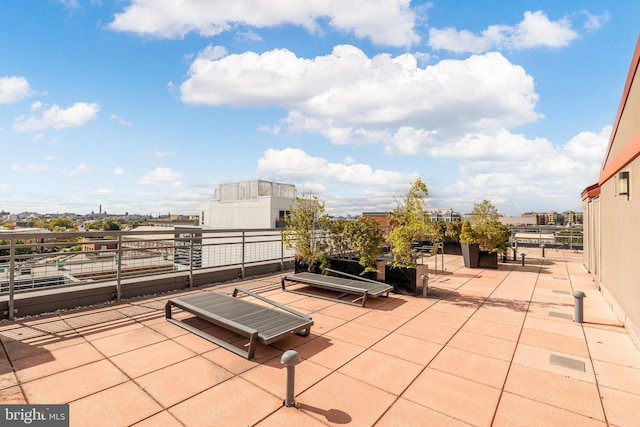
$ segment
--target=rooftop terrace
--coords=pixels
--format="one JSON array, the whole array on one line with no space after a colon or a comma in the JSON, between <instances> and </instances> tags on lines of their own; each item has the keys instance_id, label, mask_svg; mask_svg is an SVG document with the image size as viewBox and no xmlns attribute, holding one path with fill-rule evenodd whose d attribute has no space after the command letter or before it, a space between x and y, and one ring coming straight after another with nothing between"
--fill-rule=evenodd
<instances>
[{"instance_id":1,"label":"rooftop terrace","mask_svg":"<svg viewBox=\"0 0 640 427\"><path fill-rule=\"evenodd\" d=\"M312 316L315 323L308 338L293 335L270 346L259 345L254 359L247 360L166 321L163 314L166 299L184 293L134 300L99 307L0 323L0 402L9 403L52 404L69 402L71 426L196 426L229 425L291 426L350 425L354 426L469 425L484 426L545 425L637 425L640 415L640 352L613 314L582 264L582 254L566 250L548 250L542 259L539 249L522 249L528 252L525 266L512 262L501 264L498 270L465 269L460 256L444 255L446 272L430 275L428 298L397 295L369 300L364 308L283 292L279 289L280 274L250 279L191 292L231 291L234 285L246 287ZM303 361L296 367L295 408L284 406L286 369L279 363L283 350L296 349ZM586 293L583 324L572 321L574 306L570 291L578 289ZM211 326L207 331L230 342L244 338ZM209 324L195 320L203 329Z\"/></svg>"}]
</instances>

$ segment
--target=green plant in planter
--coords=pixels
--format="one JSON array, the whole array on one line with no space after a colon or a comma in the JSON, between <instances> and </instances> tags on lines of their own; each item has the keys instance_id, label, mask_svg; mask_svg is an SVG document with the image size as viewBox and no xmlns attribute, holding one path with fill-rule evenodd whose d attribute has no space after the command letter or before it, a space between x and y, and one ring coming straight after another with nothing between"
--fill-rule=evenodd
<instances>
[{"instance_id":1,"label":"green plant in planter","mask_svg":"<svg viewBox=\"0 0 640 427\"><path fill-rule=\"evenodd\" d=\"M460 242L460 237L462 229L463 222L457 221L447 222L446 227L445 236L449 237L452 241L456 242Z\"/></svg>"},{"instance_id":2,"label":"green plant in planter","mask_svg":"<svg viewBox=\"0 0 640 427\"><path fill-rule=\"evenodd\" d=\"M351 236L350 246L355 256L359 258L359 263L364 269L362 274L370 272L377 272L377 258L380 251L380 247L384 239L378 224L372 217L360 216L355 220L348 223L348 231Z\"/></svg>"},{"instance_id":3,"label":"green plant in planter","mask_svg":"<svg viewBox=\"0 0 640 427\"><path fill-rule=\"evenodd\" d=\"M463 242L463 236L465 233L465 225L463 224L460 241L463 243L478 243L481 247L490 252L503 253L510 245L508 241L511 235L511 230L498 220L500 216L496 208L487 199L482 202L475 204L469 221L471 231L466 234Z\"/></svg>"},{"instance_id":4,"label":"green plant in planter","mask_svg":"<svg viewBox=\"0 0 640 427\"><path fill-rule=\"evenodd\" d=\"M388 238L391 248L393 258L392 267L413 267L417 266L416 255L413 249L413 243L419 241L425 240L429 232L428 226L425 219L424 200L428 195L428 190L426 184L419 177L412 185L407 195L398 205L389 216L391 228Z\"/></svg>"},{"instance_id":5,"label":"green plant in planter","mask_svg":"<svg viewBox=\"0 0 640 427\"><path fill-rule=\"evenodd\" d=\"M374 219L370 217L361 216L354 220L347 220L342 218L332 219L328 221L328 240L329 247L327 253L332 258L352 259L357 258L359 263L364 269L361 274L372 272L377 272L377 258L383 238L382 233L378 224Z\"/></svg>"},{"instance_id":6,"label":"green plant in planter","mask_svg":"<svg viewBox=\"0 0 640 427\"><path fill-rule=\"evenodd\" d=\"M328 268L326 250L328 246L327 241L327 232L329 217L326 215L324 203L319 201L316 195L303 195L296 198L296 207L290 206L289 213L285 215L286 226L282 234L284 244L287 249L293 249L298 260L307 265L308 270L312 271L315 263L320 262L320 269Z\"/></svg>"},{"instance_id":7,"label":"green plant in planter","mask_svg":"<svg viewBox=\"0 0 640 427\"><path fill-rule=\"evenodd\" d=\"M476 237L469 220L465 220L462 224L459 236L459 240L461 244L473 244L478 243Z\"/></svg>"}]
</instances>

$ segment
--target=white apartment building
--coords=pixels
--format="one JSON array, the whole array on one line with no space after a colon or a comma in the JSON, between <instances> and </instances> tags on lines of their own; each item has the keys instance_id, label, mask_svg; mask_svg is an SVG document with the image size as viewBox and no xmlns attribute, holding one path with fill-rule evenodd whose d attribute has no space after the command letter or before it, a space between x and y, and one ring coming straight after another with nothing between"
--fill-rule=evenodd
<instances>
[{"instance_id":1,"label":"white apartment building","mask_svg":"<svg viewBox=\"0 0 640 427\"><path fill-rule=\"evenodd\" d=\"M295 204L296 192L294 185L260 180L247 181L221 184L215 191L214 199L206 204L201 214L199 226L216 229L272 229L284 227L284 214Z\"/></svg>"}]
</instances>

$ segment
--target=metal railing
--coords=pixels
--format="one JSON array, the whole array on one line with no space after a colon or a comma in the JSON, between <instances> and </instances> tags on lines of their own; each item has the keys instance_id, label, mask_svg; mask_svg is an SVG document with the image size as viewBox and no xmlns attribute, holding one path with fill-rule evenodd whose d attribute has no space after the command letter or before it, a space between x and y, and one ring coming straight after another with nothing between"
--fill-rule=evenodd
<instances>
[{"instance_id":1,"label":"metal railing","mask_svg":"<svg viewBox=\"0 0 640 427\"><path fill-rule=\"evenodd\" d=\"M13 319L15 295L52 288L70 287L105 282L116 282L116 299L121 300L123 280L175 273L188 274L189 289L193 284L194 275L201 271L229 267L239 267L243 278L246 266L268 262L279 262L282 271L285 261L293 260L293 252L285 248L280 231L271 229L257 230L211 230L194 227L166 228L158 226L158 230L101 231L36 233L15 231L7 232L0 231L0 298L8 296L9 319Z\"/></svg>"}]
</instances>

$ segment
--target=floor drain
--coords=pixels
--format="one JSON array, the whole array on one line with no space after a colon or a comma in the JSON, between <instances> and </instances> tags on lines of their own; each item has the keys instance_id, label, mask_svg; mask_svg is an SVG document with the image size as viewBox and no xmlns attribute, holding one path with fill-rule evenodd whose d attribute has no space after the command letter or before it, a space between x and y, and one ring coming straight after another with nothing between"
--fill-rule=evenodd
<instances>
[{"instance_id":1,"label":"floor drain","mask_svg":"<svg viewBox=\"0 0 640 427\"><path fill-rule=\"evenodd\" d=\"M549 312L548 315L552 317L555 317L567 319L571 320L572 319L572 315L571 314L555 312Z\"/></svg>"},{"instance_id":2,"label":"floor drain","mask_svg":"<svg viewBox=\"0 0 640 427\"><path fill-rule=\"evenodd\" d=\"M585 372L585 364L583 361L553 354L550 354L550 364L578 371Z\"/></svg>"},{"instance_id":3,"label":"floor drain","mask_svg":"<svg viewBox=\"0 0 640 427\"><path fill-rule=\"evenodd\" d=\"M553 293L557 293L562 294L570 295L570 292L569 291L559 290L552 290Z\"/></svg>"}]
</instances>

